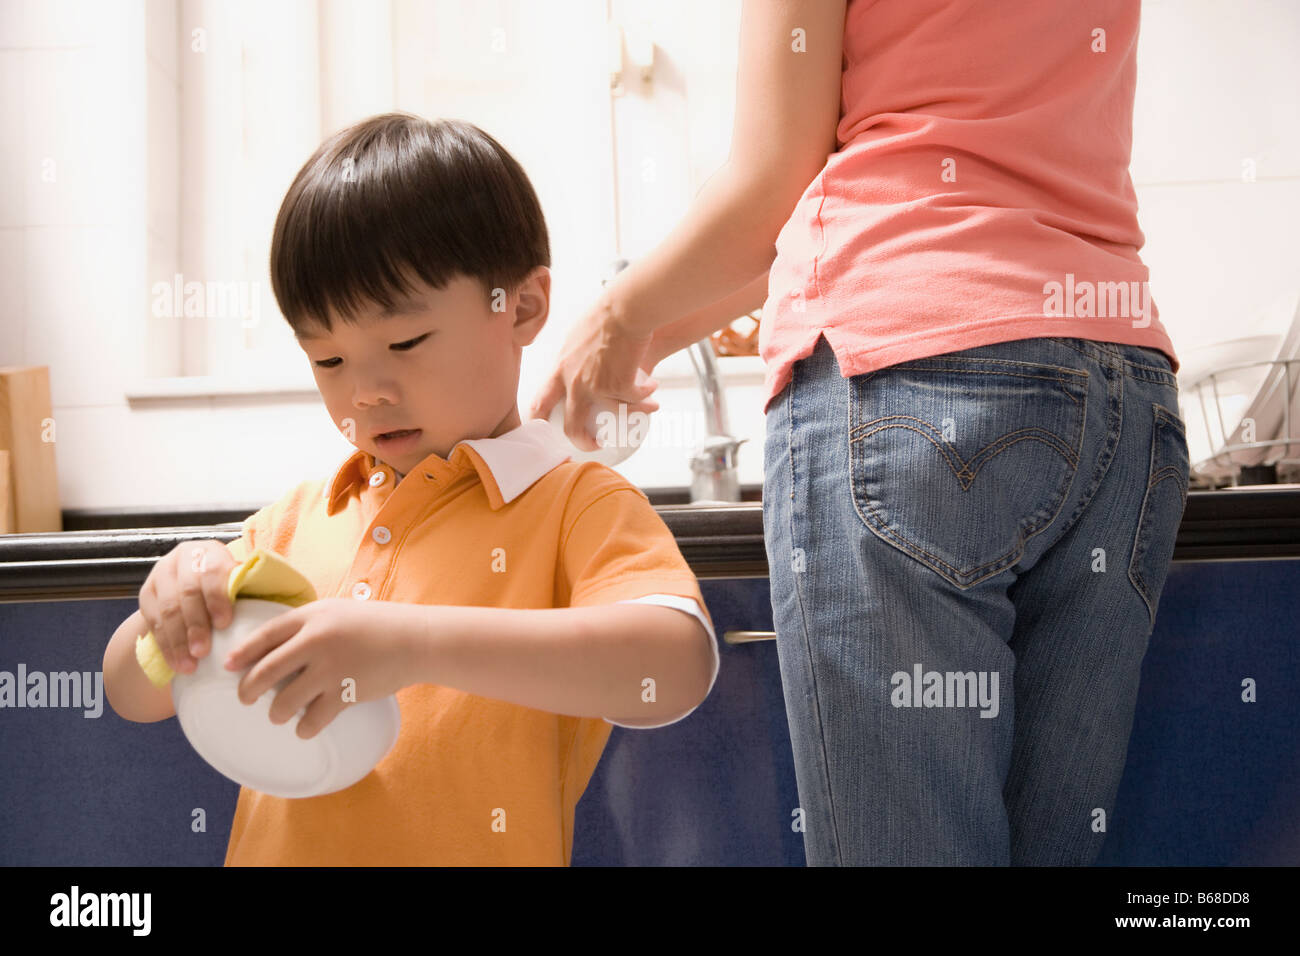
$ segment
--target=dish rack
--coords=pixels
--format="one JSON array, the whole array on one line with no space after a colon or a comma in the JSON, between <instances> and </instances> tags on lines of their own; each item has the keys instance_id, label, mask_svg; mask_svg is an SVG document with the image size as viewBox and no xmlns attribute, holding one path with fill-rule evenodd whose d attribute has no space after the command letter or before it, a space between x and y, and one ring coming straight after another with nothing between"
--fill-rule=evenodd
<instances>
[{"instance_id":1,"label":"dish rack","mask_svg":"<svg viewBox=\"0 0 1300 956\"><path fill-rule=\"evenodd\" d=\"M1180 383L1180 403L1184 408L1183 421L1189 422L1185 410L1190 403L1197 402L1207 444L1213 451L1192 461L1189 484L1196 488L1212 489L1227 487L1300 482L1300 436L1293 421L1292 408L1297 396L1296 386L1300 383L1300 357L1265 359L1222 366L1185 385ZM1262 367L1266 370L1257 395L1273 393L1281 386L1281 431L1277 437L1254 436L1256 440L1245 441L1247 415L1240 417L1229 430L1224 410L1225 396L1220 393L1220 377ZM1277 457L1270 457L1270 449L1281 449ZM1218 438L1213 434L1212 425L1218 428Z\"/></svg>"}]
</instances>

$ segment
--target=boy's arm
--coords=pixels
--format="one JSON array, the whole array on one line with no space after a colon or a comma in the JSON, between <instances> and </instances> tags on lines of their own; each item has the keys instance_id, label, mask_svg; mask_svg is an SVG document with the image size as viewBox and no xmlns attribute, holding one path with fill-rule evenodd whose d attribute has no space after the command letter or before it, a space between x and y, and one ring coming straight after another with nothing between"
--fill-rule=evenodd
<instances>
[{"instance_id":1,"label":"boy's arm","mask_svg":"<svg viewBox=\"0 0 1300 956\"><path fill-rule=\"evenodd\" d=\"M549 712L582 717L600 717L628 725L668 723L690 712L706 698L713 672L713 654L708 633L697 620L671 607L621 603L550 609L509 609L488 607L392 604L396 625L401 629L414 683L432 683Z\"/></svg>"},{"instance_id":2,"label":"boy's arm","mask_svg":"<svg viewBox=\"0 0 1300 956\"><path fill-rule=\"evenodd\" d=\"M151 629L138 609L119 626L108 643L103 660L104 688L109 704L118 715L127 720L138 722L155 722L173 716L175 712L170 686L159 688L154 686L139 665L135 655L136 637L146 633Z\"/></svg>"},{"instance_id":3,"label":"boy's arm","mask_svg":"<svg viewBox=\"0 0 1300 956\"><path fill-rule=\"evenodd\" d=\"M103 659L104 688L110 706L121 718L137 722L156 722L175 715L174 702L170 685L160 688L151 682L139 665L135 652L136 638L150 632L151 628L138 607L115 631L106 648ZM266 519L271 510L269 505L244 521L241 537L225 544L237 564L247 560L254 550L253 532L265 537Z\"/></svg>"}]
</instances>

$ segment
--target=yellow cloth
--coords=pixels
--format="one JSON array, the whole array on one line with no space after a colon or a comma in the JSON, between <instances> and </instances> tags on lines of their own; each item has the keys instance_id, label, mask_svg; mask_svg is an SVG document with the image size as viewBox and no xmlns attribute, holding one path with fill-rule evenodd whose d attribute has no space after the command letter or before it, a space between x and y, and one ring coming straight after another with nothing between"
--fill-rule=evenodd
<instances>
[{"instance_id":1,"label":"yellow cloth","mask_svg":"<svg viewBox=\"0 0 1300 956\"><path fill-rule=\"evenodd\" d=\"M232 568L227 582L227 593L232 603L239 597L273 601L296 607L316 600L316 592L310 581L284 558L273 552L259 548L246 560ZM167 663L151 631L137 638L135 647L136 659L154 686L165 687L176 674Z\"/></svg>"}]
</instances>

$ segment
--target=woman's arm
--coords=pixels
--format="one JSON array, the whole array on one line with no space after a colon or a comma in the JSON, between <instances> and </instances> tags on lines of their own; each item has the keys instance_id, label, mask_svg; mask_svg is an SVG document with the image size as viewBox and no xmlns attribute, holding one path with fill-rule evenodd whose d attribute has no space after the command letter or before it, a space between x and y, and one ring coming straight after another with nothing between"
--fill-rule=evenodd
<instances>
[{"instance_id":1,"label":"woman's arm","mask_svg":"<svg viewBox=\"0 0 1300 956\"><path fill-rule=\"evenodd\" d=\"M737 318L761 308L766 301L768 282L768 270L766 266L755 278L741 288L717 301L682 318L655 329L643 368L649 374L665 358L707 337L721 329Z\"/></svg>"},{"instance_id":2,"label":"woman's arm","mask_svg":"<svg viewBox=\"0 0 1300 956\"><path fill-rule=\"evenodd\" d=\"M698 313L743 288L752 288L773 261L775 240L799 198L835 149L839 116L845 0L743 0L735 118L729 159L705 184L681 222L651 252L619 273L602 291L603 304L614 322L635 334L645 335L664 325ZM695 341L727 323L731 315L689 341Z\"/></svg>"}]
</instances>

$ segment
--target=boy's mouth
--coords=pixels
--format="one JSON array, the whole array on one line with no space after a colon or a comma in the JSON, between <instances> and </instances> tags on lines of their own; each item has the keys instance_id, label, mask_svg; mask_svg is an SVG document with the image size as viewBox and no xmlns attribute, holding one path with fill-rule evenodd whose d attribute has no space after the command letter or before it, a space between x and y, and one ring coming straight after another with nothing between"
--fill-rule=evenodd
<instances>
[{"instance_id":1,"label":"boy's mouth","mask_svg":"<svg viewBox=\"0 0 1300 956\"><path fill-rule=\"evenodd\" d=\"M390 432L377 434L375 437L376 442L383 444L395 444L414 439L421 433L421 429L402 429Z\"/></svg>"}]
</instances>

